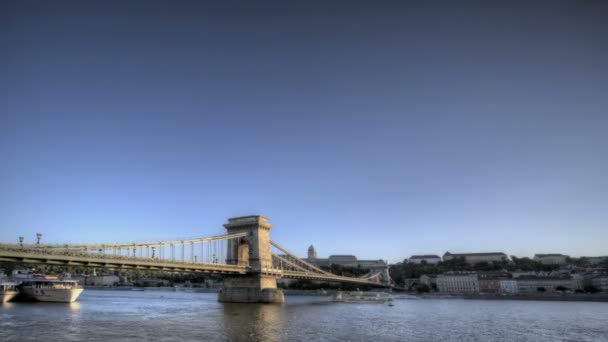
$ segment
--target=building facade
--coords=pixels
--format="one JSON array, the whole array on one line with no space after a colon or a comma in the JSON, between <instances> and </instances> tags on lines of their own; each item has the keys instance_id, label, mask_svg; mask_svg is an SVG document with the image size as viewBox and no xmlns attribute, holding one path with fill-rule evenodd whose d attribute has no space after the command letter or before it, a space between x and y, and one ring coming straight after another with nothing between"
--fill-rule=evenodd
<instances>
[{"instance_id":1,"label":"building facade","mask_svg":"<svg viewBox=\"0 0 608 342\"><path fill-rule=\"evenodd\" d=\"M308 249L308 259L311 260L315 260L317 257L317 253L312 243Z\"/></svg>"},{"instance_id":2,"label":"building facade","mask_svg":"<svg viewBox=\"0 0 608 342\"><path fill-rule=\"evenodd\" d=\"M326 266L327 267L333 264L340 265L346 267L351 267L372 270L382 270L386 269L389 265L385 261L380 259L376 260L359 260L356 256L352 255L331 255L327 258L317 258L317 252L312 244L308 250L308 258L304 259L306 261L318 267Z\"/></svg>"},{"instance_id":3,"label":"building facade","mask_svg":"<svg viewBox=\"0 0 608 342\"><path fill-rule=\"evenodd\" d=\"M558 288L565 288L566 290L573 291L581 289L579 281L569 276L565 277L534 277L522 276L517 279L518 288L518 292L524 294L553 293L559 292Z\"/></svg>"},{"instance_id":4,"label":"building facade","mask_svg":"<svg viewBox=\"0 0 608 342\"><path fill-rule=\"evenodd\" d=\"M437 287L440 292L452 294L475 294L479 293L479 282L477 274L465 273L445 273L437 276Z\"/></svg>"},{"instance_id":5,"label":"building facade","mask_svg":"<svg viewBox=\"0 0 608 342\"><path fill-rule=\"evenodd\" d=\"M78 281L81 285L86 286L109 287L113 286L120 283L120 278L115 275L78 275L73 278Z\"/></svg>"},{"instance_id":6,"label":"building facade","mask_svg":"<svg viewBox=\"0 0 608 342\"><path fill-rule=\"evenodd\" d=\"M499 282L500 289L500 293L503 294L510 295L517 294L518 292L518 285L517 280L513 279L501 279Z\"/></svg>"},{"instance_id":7,"label":"building facade","mask_svg":"<svg viewBox=\"0 0 608 342\"><path fill-rule=\"evenodd\" d=\"M500 292L500 278L490 277L479 277L478 282L479 280L479 289L480 293L489 294L499 294Z\"/></svg>"},{"instance_id":8,"label":"building facade","mask_svg":"<svg viewBox=\"0 0 608 342\"><path fill-rule=\"evenodd\" d=\"M545 265L563 265L567 264L567 259L570 258L566 255L558 254L535 254L533 260L541 263Z\"/></svg>"},{"instance_id":9,"label":"building facade","mask_svg":"<svg viewBox=\"0 0 608 342\"><path fill-rule=\"evenodd\" d=\"M608 275L604 274L605 275L597 275L591 278L591 285L596 288L603 292L608 292Z\"/></svg>"},{"instance_id":10,"label":"building facade","mask_svg":"<svg viewBox=\"0 0 608 342\"><path fill-rule=\"evenodd\" d=\"M419 264L437 264L441 262L441 258L439 256L435 255L414 255L409 258L408 262L410 263Z\"/></svg>"},{"instance_id":11,"label":"building facade","mask_svg":"<svg viewBox=\"0 0 608 342\"><path fill-rule=\"evenodd\" d=\"M608 260L608 256L599 256L595 257L585 257L589 263L589 264L594 265L596 265Z\"/></svg>"},{"instance_id":12,"label":"building facade","mask_svg":"<svg viewBox=\"0 0 608 342\"><path fill-rule=\"evenodd\" d=\"M447 261L452 260L456 258L463 258L466 262L470 264L474 264L484 262L491 263L496 261L497 262L507 261L509 260L506 254L501 252L479 253L464 253L458 254L447 252L443 255L443 261Z\"/></svg>"},{"instance_id":13,"label":"building facade","mask_svg":"<svg viewBox=\"0 0 608 342\"><path fill-rule=\"evenodd\" d=\"M420 276L420 284L422 284L426 285L430 288L436 288L437 286L437 276L435 275L425 275L427 274Z\"/></svg>"}]
</instances>

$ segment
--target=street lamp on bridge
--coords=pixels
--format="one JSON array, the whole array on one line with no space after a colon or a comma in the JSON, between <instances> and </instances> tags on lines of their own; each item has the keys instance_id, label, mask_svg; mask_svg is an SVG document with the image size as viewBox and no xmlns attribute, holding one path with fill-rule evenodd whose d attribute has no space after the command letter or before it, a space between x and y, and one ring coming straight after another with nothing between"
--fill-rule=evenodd
<instances>
[{"instance_id":1,"label":"street lamp on bridge","mask_svg":"<svg viewBox=\"0 0 608 342\"><path fill-rule=\"evenodd\" d=\"M19 236L19 240L20 248L23 248L24 237L23 236Z\"/></svg>"},{"instance_id":2,"label":"street lamp on bridge","mask_svg":"<svg viewBox=\"0 0 608 342\"><path fill-rule=\"evenodd\" d=\"M35 244L40 245L40 242L42 235L41 233L37 233L36 235L37 239L37 243Z\"/></svg>"}]
</instances>

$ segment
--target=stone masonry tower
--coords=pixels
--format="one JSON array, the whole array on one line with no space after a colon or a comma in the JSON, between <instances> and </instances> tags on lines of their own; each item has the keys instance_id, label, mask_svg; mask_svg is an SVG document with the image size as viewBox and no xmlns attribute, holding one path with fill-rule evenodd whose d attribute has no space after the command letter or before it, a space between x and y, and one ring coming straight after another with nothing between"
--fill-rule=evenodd
<instances>
[{"instance_id":1,"label":"stone masonry tower","mask_svg":"<svg viewBox=\"0 0 608 342\"><path fill-rule=\"evenodd\" d=\"M283 291L277 288L276 278L262 274L262 267L272 267L272 259L269 233L272 226L266 217L257 215L241 217L230 218L224 226L227 230L227 234L232 234L244 232L248 234L238 241L229 241L227 252L227 262L231 264L237 264L249 267L248 274L240 276L225 276L223 287L219 295L219 301L224 302L253 303L284 303Z\"/></svg>"}]
</instances>

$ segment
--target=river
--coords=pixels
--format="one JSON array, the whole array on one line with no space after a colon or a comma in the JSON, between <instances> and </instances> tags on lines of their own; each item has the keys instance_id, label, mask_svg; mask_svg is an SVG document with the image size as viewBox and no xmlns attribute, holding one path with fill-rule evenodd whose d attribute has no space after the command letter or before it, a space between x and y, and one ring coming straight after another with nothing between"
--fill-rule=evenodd
<instances>
[{"instance_id":1,"label":"river","mask_svg":"<svg viewBox=\"0 0 608 342\"><path fill-rule=\"evenodd\" d=\"M444 299L396 300L393 307L383 305L330 303L321 297L288 296L284 305L223 304L216 301L217 294L211 293L144 291L110 291L86 290L76 303L69 304L49 303L4 303L0 308L0 341L319 341L548 341L608 341L608 303L584 302L547 302L537 301Z\"/></svg>"}]
</instances>

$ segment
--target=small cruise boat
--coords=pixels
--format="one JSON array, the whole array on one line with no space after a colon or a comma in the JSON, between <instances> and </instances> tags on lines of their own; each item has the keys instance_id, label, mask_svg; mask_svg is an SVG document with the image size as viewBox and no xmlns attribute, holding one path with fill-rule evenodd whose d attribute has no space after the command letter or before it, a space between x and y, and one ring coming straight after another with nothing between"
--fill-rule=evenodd
<instances>
[{"instance_id":1,"label":"small cruise boat","mask_svg":"<svg viewBox=\"0 0 608 342\"><path fill-rule=\"evenodd\" d=\"M36 276L28 279L24 279L18 288L27 299L31 299L43 302L59 302L70 303L75 301L83 291L83 289L76 280L64 279L60 279L55 276Z\"/></svg>"},{"instance_id":2,"label":"small cruise boat","mask_svg":"<svg viewBox=\"0 0 608 342\"><path fill-rule=\"evenodd\" d=\"M361 292L347 293L338 292L333 298L333 302L342 303L368 304L384 304L390 300L392 304L392 299L390 294L382 293L365 293Z\"/></svg>"},{"instance_id":3,"label":"small cruise boat","mask_svg":"<svg viewBox=\"0 0 608 342\"><path fill-rule=\"evenodd\" d=\"M8 302L18 295L18 293L16 288L17 284L13 282L7 282L4 281L0 282L0 293L1 303L5 303Z\"/></svg>"}]
</instances>

